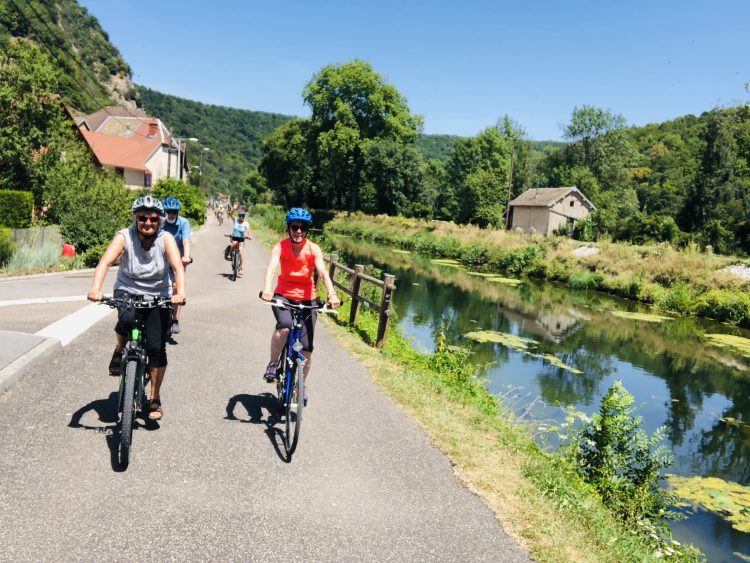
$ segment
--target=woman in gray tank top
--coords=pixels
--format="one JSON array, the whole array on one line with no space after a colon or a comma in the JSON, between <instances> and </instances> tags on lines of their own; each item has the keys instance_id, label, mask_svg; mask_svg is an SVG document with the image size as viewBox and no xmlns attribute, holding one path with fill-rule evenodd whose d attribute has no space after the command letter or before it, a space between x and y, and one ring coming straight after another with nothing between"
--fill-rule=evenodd
<instances>
[{"instance_id":1,"label":"woman in gray tank top","mask_svg":"<svg viewBox=\"0 0 750 563\"><path fill-rule=\"evenodd\" d=\"M171 302L182 304L185 300L185 277L178 247L172 235L160 229L160 221L164 214L161 202L149 195L136 199L131 208L133 212L133 223L130 227L117 232L97 265L88 297L90 301L101 301L103 282L110 267L119 257L120 263L114 287L114 297L135 296L148 296L171 297ZM162 417L160 390L167 364L166 345L171 311L161 308L154 308L149 311L145 320L146 348L151 374L149 417L152 421ZM119 375L122 355L134 318L133 309L120 309L115 329L117 342L109 367L110 375ZM170 265L175 275L175 293L173 294L169 275Z\"/></svg>"}]
</instances>

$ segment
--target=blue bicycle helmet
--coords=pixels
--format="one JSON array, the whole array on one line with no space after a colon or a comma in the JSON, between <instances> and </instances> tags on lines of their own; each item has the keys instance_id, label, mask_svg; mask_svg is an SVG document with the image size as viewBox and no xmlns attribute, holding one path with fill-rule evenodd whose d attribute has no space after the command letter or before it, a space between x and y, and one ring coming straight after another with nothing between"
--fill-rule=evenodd
<instances>
[{"instance_id":1,"label":"blue bicycle helmet","mask_svg":"<svg viewBox=\"0 0 750 563\"><path fill-rule=\"evenodd\" d=\"M179 200L170 196L163 199L163 207L165 211L178 211L182 208Z\"/></svg>"},{"instance_id":2,"label":"blue bicycle helmet","mask_svg":"<svg viewBox=\"0 0 750 563\"><path fill-rule=\"evenodd\" d=\"M285 220L287 226L291 223L295 221L306 223L309 225L313 224L312 216L308 211L302 208L291 208L287 214Z\"/></svg>"}]
</instances>

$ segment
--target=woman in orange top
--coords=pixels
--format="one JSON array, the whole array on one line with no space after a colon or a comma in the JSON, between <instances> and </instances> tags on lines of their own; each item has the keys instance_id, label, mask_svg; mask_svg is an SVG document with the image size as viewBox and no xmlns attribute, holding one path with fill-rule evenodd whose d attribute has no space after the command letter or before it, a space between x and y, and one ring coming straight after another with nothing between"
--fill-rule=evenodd
<instances>
[{"instance_id":1,"label":"woman in orange top","mask_svg":"<svg viewBox=\"0 0 750 563\"><path fill-rule=\"evenodd\" d=\"M275 298L289 302L313 305L317 297L313 278L313 274L316 269L328 292L328 302L333 309L341 305L325 266L321 249L317 244L307 240L307 234L312 222L312 216L307 210L300 208L293 208L285 215L289 238L281 241L274 246L266 271L264 289L260 297L268 302ZM291 315L288 310L272 307L277 323L271 340L270 361L264 374L264 379L271 384L275 381L276 363L286 341L292 325ZM306 378L309 372L316 318L316 311L312 310L307 318L301 334L302 352L306 359L304 373ZM275 290L271 291L274 275L278 265L281 269Z\"/></svg>"}]
</instances>

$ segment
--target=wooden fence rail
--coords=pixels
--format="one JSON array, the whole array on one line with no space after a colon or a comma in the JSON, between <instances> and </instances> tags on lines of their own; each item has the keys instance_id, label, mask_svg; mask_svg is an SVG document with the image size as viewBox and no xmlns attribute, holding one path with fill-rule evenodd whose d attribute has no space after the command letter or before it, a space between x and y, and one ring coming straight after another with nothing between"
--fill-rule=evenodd
<instances>
[{"instance_id":1,"label":"wooden fence rail","mask_svg":"<svg viewBox=\"0 0 750 563\"><path fill-rule=\"evenodd\" d=\"M363 265L357 265L352 269L338 262L338 255L334 253L324 259L329 264L329 275L335 287L352 297L349 322L353 326L357 321L361 303L365 304L374 310L379 314L379 321L375 346L380 349L385 343L388 330L388 323L392 313L392 296L395 289L395 275L385 273L383 281L365 274ZM361 285L363 281L373 284L382 289L380 302L376 303L361 295ZM336 274L340 272L348 274L349 278L348 285L336 279Z\"/></svg>"}]
</instances>

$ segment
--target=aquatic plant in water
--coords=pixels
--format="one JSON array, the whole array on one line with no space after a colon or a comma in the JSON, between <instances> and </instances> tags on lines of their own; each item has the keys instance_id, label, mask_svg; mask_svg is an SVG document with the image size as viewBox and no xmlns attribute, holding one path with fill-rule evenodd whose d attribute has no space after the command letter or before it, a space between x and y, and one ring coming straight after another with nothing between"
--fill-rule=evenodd
<instances>
[{"instance_id":1,"label":"aquatic plant in water","mask_svg":"<svg viewBox=\"0 0 750 563\"><path fill-rule=\"evenodd\" d=\"M669 474L667 480L681 499L678 506L706 509L729 522L733 528L741 532L750 533L750 487L733 482L725 481L717 477L706 477L696 476L688 477Z\"/></svg>"},{"instance_id":2,"label":"aquatic plant in water","mask_svg":"<svg viewBox=\"0 0 750 563\"><path fill-rule=\"evenodd\" d=\"M658 323L662 322L666 320L673 320L672 317L662 316L653 314L641 313L637 312L615 311L611 311L612 314L618 317L634 320L638 320L648 322Z\"/></svg>"},{"instance_id":3,"label":"aquatic plant in water","mask_svg":"<svg viewBox=\"0 0 750 563\"><path fill-rule=\"evenodd\" d=\"M739 336L726 334L706 334L705 336L709 343L715 346L723 348L729 348L737 352L746 357L750 357L750 339Z\"/></svg>"},{"instance_id":4,"label":"aquatic plant in water","mask_svg":"<svg viewBox=\"0 0 750 563\"><path fill-rule=\"evenodd\" d=\"M538 344L534 340L507 333L492 331L475 331L464 334L464 337L480 342L492 342L501 344L520 352L526 353L534 357L542 359L559 368L578 374L584 373L583 372L566 364L556 357L550 354L535 354L530 350Z\"/></svg>"},{"instance_id":5,"label":"aquatic plant in water","mask_svg":"<svg viewBox=\"0 0 750 563\"><path fill-rule=\"evenodd\" d=\"M451 267L460 268L462 264L458 261L453 259L430 259L431 263L439 265L447 266Z\"/></svg>"}]
</instances>

